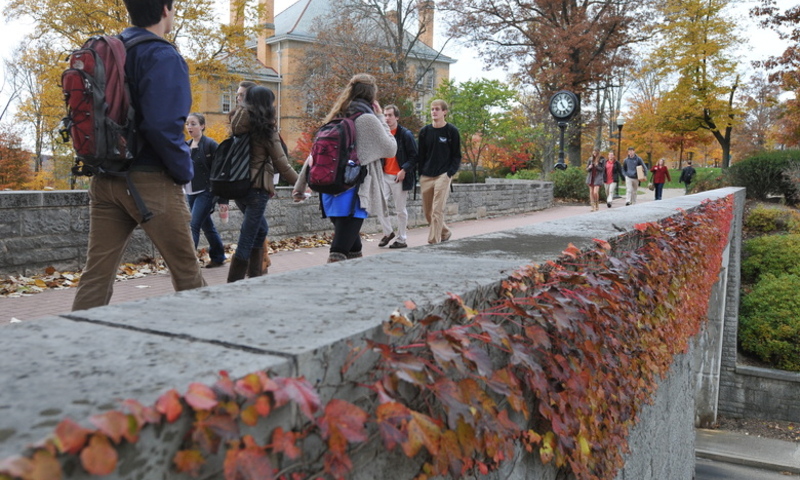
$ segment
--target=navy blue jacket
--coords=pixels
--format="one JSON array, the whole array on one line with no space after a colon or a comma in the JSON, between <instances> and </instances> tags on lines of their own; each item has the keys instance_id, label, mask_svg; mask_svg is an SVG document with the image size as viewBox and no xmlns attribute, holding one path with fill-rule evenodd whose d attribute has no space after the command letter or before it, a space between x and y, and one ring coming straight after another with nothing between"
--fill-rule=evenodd
<instances>
[{"instance_id":1,"label":"navy blue jacket","mask_svg":"<svg viewBox=\"0 0 800 480\"><path fill-rule=\"evenodd\" d=\"M401 169L405 170L405 175L402 189L405 191L412 190L416 181L416 169L418 152L416 140L412 132L399 124L394 135L397 145L397 151L395 157Z\"/></svg>"},{"instance_id":2,"label":"navy blue jacket","mask_svg":"<svg viewBox=\"0 0 800 480\"><path fill-rule=\"evenodd\" d=\"M137 45L128 50L125 71L130 87L131 101L135 110L135 122L139 135L138 151L131 170L164 170L179 184L185 184L192 180L194 172L189 149L185 141L184 125L191 108L191 90L187 64L174 46L164 42L152 41ZM129 27L122 32L123 41L142 35L155 35L143 28Z\"/></svg>"}]
</instances>

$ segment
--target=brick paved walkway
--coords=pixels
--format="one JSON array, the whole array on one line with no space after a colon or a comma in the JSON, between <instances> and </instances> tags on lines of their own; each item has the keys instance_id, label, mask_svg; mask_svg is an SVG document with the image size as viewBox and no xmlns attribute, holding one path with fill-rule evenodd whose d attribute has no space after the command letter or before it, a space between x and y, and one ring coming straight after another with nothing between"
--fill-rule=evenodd
<instances>
[{"instance_id":1,"label":"brick paved walkway","mask_svg":"<svg viewBox=\"0 0 800 480\"><path fill-rule=\"evenodd\" d=\"M74 295L74 288L65 288L22 297L8 298L0 298L0 325L10 323L13 318L22 321L32 320L46 316L69 312ZM589 213L589 206L558 206L546 210L519 215L473 220L449 224L452 228L454 240L577 215ZM173 289L168 273L161 273L116 283L111 303L122 303L172 293ZM326 263L328 256L328 246L318 248L279 252L271 256L272 264L269 270L269 274L298 270ZM395 250L377 247L382 234L373 234L364 244L363 252L365 256L380 254L403 255L403 249ZM214 269L203 269L203 275L209 285L226 283L228 264L223 267ZM428 228L423 227L408 230L409 248L426 244ZM664 190L664 197L668 198L683 195L683 190ZM651 192L639 196L641 202L653 201ZM617 199L613 208L624 208L624 199ZM601 208L606 209L605 205L601 203Z\"/></svg>"}]
</instances>

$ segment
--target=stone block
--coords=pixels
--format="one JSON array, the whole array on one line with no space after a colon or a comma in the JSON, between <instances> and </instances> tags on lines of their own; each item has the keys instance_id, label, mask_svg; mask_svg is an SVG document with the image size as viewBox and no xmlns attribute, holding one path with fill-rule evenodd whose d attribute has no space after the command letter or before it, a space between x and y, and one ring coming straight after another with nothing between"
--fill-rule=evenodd
<instances>
[{"instance_id":1,"label":"stone block","mask_svg":"<svg viewBox=\"0 0 800 480\"><path fill-rule=\"evenodd\" d=\"M9 209L20 208L39 207L43 205L43 196L45 192L2 191L0 194L0 210Z\"/></svg>"},{"instance_id":2,"label":"stone block","mask_svg":"<svg viewBox=\"0 0 800 480\"><path fill-rule=\"evenodd\" d=\"M51 235L57 237L73 231L71 209L67 208L39 209L28 208L21 211L21 235L25 237Z\"/></svg>"}]
</instances>

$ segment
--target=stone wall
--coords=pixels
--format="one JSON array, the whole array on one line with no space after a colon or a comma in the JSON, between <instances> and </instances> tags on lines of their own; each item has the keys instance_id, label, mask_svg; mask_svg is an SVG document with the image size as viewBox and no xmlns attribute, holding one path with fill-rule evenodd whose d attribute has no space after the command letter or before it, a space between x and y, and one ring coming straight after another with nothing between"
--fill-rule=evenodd
<instances>
[{"instance_id":1,"label":"stone wall","mask_svg":"<svg viewBox=\"0 0 800 480\"><path fill-rule=\"evenodd\" d=\"M0 459L23 452L27 445L46 436L62 418L69 417L85 424L90 415L118 407L121 399L134 398L148 405L171 387L183 393L191 382L213 383L219 370L227 370L234 379L255 370L267 370L283 376L303 376L316 386L324 402L333 397L353 399L362 394L356 385L366 381L360 364L352 364L345 375L342 368L355 348L364 346L367 339L386 341L381 324L409 299L418 307L407 315L416 320L435 314L449 321L459 321L462 312L449 298L448 291L460 296L466 304L479 310L496 302L500 283L521 266L555 260L570 243L581 249L596 247L595 239L611 241L623 234L635 234L635 224L657 221L698 207L703 202L735 194L739 189L724 189L668 200L603 211L440 244L409 248L395 255L382 255L310 268L300 280L295 272L265 276L232 284L209 287L1 327L0 350L4 352L4 367L0 372ZM686 480L694 470L694 354L680 355L631 433L629 452L619 480ZM122 448L118 469L108 479L184 479L171 470L171 461L189 421L185 418L164 428L147 428L139 442ZM402 456L364 449L354 461L358 467L353 479L408 479L415 464ZM502 472L487 478L550 480L562 477L550 466L542 465L537 456L521 452ZM296 425L300 414L287 408L276 412L280 425ZM68 479L88 478L74 467Z\"/></svg>"},{"instance_id":2,"label":"stone wall","mask_svg":"<svg viewBox=\"0 0 800 480\"><path fill-rule=\"evenodd\" d=\"M0 275L18 274L29 275L43 271L48 265L66 271L81 269L85 262L89 224L88 211L88 196L86 191L51 191L47 192L0 192ZM550 207L553 201L552 183L547 182L488 179L486 184L454 184L447 207L447 220L456 221L541 210ZM331 231L329 220L321 218L318 199L315 195L304 203L296 204L291 201L291 188L279 187L276 197L269 201L266 214L270 229L270 238L277 239ZM123 261L134 261L144 257L156 257L158 252L141 229L136 228ZM229 223L223 225L214 214L215 223L225 243L236 243L242 216L233 204ZM422 211L420 194L415 200L410 192L408 206L410 227L426 224ZM380 231L380 224L374 216L366 220L362 232L371 233ZM201 234L201 246L206 246L205 240Z\"/></svg>"}]
</instances>

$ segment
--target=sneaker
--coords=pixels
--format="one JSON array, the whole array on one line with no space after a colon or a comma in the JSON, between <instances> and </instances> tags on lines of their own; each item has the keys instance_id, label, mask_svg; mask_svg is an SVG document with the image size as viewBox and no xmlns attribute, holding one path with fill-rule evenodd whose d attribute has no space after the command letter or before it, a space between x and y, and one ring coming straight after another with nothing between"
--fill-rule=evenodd
<instances>
[{"instance_id":1,"label":"sneaker","mask_svg":"<svg viewBox=\"0 0 800 480\"><path fill-rule=\"evenodd\" d=\"M395 236L394 232L393 232L389 235L387 235L382 238L378 245L380 247L384 247L389 244L389 243Z\"/></svg>"},{"instance_id":2,"label":"sneaker","mask_svg":"<svg viewBox=\"0 0 800 480\"><path fill-rule=\"evenodd\" d=\"M393 243L393 244L389 246L390 249L394 249L407 248L407 246L406 242L403 242L399 240L398 240Z\"/></svg>"},{"instance_id":3,"label":"sneaker","mask_svg":"<svg viewBox=\"0 0 800 480\"><path fill-rule=\"evenodd\" d=\"M607 206L608 208L612 208L612 204L609 202L607 202Z\"/></svg>"},{"instance_id":4,"label":"sneaker","mask_svg":"<svg viewBox=\"0 0 800 480\"><path fill-rule=\"evenodd\" d=\"M631 205L631 202L625 202L627 203L624 205L629 206Z\"/></svg>"}]
</instances>

